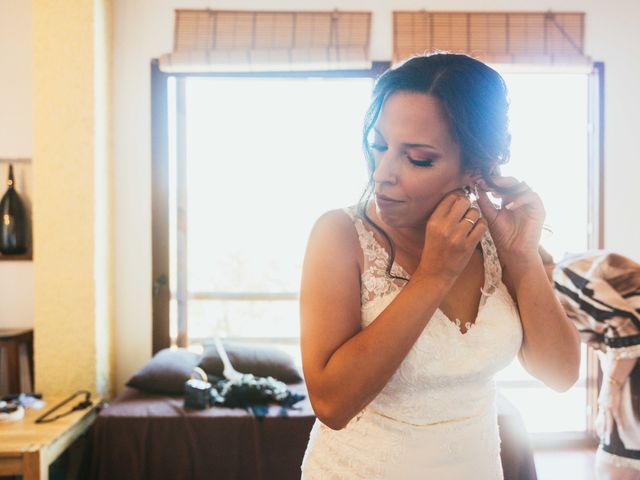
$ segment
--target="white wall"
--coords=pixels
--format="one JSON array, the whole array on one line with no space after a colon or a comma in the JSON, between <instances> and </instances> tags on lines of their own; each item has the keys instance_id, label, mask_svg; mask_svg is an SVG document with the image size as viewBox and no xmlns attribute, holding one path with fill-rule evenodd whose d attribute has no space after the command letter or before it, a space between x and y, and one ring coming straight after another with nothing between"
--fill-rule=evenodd
<instances>
[{"instance_id":1,"label":"white wall","mask_svg":"<svg viewBox=\"0 0 640 480\"><path fill-rule=\"evenodd\" d=\"M30 158L32 154L32 120L31 75L32 44L31 37L31 2L27 0L0 0L0 158ZM34 320L33 264L29 261L0 261L0 328L9 327L32 327ZM33 190L30 164L15 164L14 169L16 180L16 189L25 201L29 201L30 194ZM6 189L7 164L0 164L0 198Z\"/></svg>"},{"instance_id":2,"label":"white wall","mask_svg":"<svg viewBox=\"0 0 640 480\"><path fill-rule=\"evenodd\" d=\"M151 355L151 198L150 117L150 60L172 49L173 8L270 9L299 10L303 6L298 0L262 1L219 0L214 3L208 1L144 0L114 0L114 99L115 217L116 333L115 337L117 388ZM493 10L556 10L583 11L587 12L586 51L596 60L606 63L606 156L605 189L606 247L640 259L640 229L635 204L630 198L640 176L640 160L637 147L636 116L640 106L640 91L636 86L640 73L640 3L633 0L610 2L595 0L492 0ZM16 124L16 112L29 111L28 81L31 77L24 60L30 56L28 25L19 30L14 14L9 21L0 11L0 64L17 70L15 81L9 83L15 92L10 95L0 88L0 105L10 104L11 118L2 113L0 123L0 155L7 148L1 144L9 140L9 148L22 155L31 152L29 129L30 119L19 115ZM428 4L415 0L336 0L332 2L309 0L303 3L306 9L370 10L374 12L372 36L372 54L374 60L389 60L391 53L391 10L398 9L487 10L487 3L468 0L433 0ZM1 0L0 6L19 14L18 23L27 23L29 1ZM21 53L14 56L7 54L7 35ZM0 270L0 295L6 295L2 283L7 274ZM553 179L550 171L550 181L557 181L559 189L566 179ZM5 126L13 133L2 136Z\"/></svg>"}]
</instances>

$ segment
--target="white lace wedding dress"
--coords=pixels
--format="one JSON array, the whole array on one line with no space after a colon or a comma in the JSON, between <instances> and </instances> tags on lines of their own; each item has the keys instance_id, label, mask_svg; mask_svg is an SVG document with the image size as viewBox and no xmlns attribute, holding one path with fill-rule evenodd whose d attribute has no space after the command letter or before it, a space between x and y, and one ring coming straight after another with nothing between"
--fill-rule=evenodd
<instances>
[{"instance_id":1,"label":"white lace wedding dress","mask_svg":"<svg viewBox=\"0 0 640 480\"><path fill-rule=\"evenodd\" d=\"M517 310L501 279L501 269L493 242L488 234L481 241L484 263L484 283L476 324L466 325L466 332L462 334L459 323L451 322L441 311L437 310L398 369L378 396L342 430L334 431L317 420L313 426L301 469L303 480L359 479L412 480L468 480L503 479L502 475L493 375L510 363L519 350L522 340L522 329ZM388 255L357 213L355 207L344 209L353 219L364 255L365 267L362 276L362 326L366 329L396 296L406 282L389 278L385 273ZM408 273L395 262L391 273L408 278Z\"/></svg>"}]
</instances>

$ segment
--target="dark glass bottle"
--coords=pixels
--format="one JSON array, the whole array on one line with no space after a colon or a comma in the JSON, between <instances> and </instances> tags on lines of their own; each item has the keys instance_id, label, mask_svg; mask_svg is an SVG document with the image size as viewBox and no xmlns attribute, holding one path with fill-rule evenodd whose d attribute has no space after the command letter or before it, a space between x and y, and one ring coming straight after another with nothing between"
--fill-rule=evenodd
<instances>
[{"instance_id":1,"label":"dark glass bottle","mask_svg":"<svg viewBox=\"0 0 640 480\"><path fill-rule=\"evenodd\" d=\"M0 253L7 255L17 255L27 253L26 234L26 223L27 223L24 205L14 186L13 166L9 164L9 172L6 191L0 202Z\"/></svg>"}]
</instances>

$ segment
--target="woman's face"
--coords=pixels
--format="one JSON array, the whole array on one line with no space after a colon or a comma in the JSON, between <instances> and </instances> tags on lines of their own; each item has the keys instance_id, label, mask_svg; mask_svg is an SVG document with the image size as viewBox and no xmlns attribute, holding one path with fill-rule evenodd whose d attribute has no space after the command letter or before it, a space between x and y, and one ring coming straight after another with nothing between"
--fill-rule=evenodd
<instances>
[{"instance_id":1,"label":"woman's face","mask_svg":"<svg viewBox=\"0 0 640 480\"><path fill-rule=\"evenodd\" d=\"M453 139L439 101L435 98L425 94L401 91L392 94L384 103L373 129L370 145L375 161L374 179L376 212L387 225L395 227L410 227L424 225L444 195L471 182L471 176L462 170L460 149Z\"/></svg>"}]
</instances>

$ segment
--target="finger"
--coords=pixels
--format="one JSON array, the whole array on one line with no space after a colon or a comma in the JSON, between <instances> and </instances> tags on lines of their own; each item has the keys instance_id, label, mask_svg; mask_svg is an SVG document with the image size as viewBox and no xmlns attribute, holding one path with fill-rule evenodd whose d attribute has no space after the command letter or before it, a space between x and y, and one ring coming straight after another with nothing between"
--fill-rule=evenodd
<instances>
[{"instance_id":1,"label":"finger","mask_svg":"<svg viewBox=\"0 0 640 480\"><path fill-rule=\"evenodd\" d=\"M485 181L479 182L480 188L491 193L502 200L502 205L509 203L521 194L531 190L529 186L524 181L520 181L514 177L504 177L494 176L491 177L495 187L488 187Z\"/></svg>"},{"instance_id":2,"label":"finger","mask_svg":"<svg viewBox=\"0 0 640 480\"><path fill-rule=\"evenodd\" d=\"M521 196L531 191L532 190L522 190L518 189L518 190L511 192L501 193L497 193L493 194L498 197L503 208L517 199Z\"/></svg>"},{"instance_id":3,"label":"finger","mask_svg":"<svg viewBox=\"0 0 640 480\"><path fill-rule=\"evenodd\" d=\"M444 195L458 195L467 196L467 192L466 187L459 187L449 191Z\"/></svg>"},{"instance_id":4,"label":"finger","mask_svg":"<svg viewBox=\"0 0 640 480\"><path fill-rule=\"evenodd\" d=\"M448 216L451 221L457 223L461 221L464 216L471 206L471 202L466 196L462 195L458 195L455 202L453 203L447 216Z\"/></svg>"},{"instance_id":5,"label":"finger","mask_svg":"<svg viewBox=\"0 0 640 480\"><path fill-rule=\"evenodd\" d=\"M514 177L508 176L491 176L491 180L494 184L496 186L500 188L509 189L516 187L516 185L524 183Z\"/></svg>"},{"instance_id":6,"label":"finger","mask_svg":"<svg viewBox=\"0 0 640 480\"><path fill-rule=\"evenodd\" d=\"M459 227L463 230L465 234L468 234L475 225L481 216L481 212L477 207L471 206L464 214L462 218L460 219L460 223Z\"/></svg>"},{"instance_id":7,"label":"finger","mask_svg":"<svg viewBox=\"0 0 640 480\"><path fill-rule=\"evenodd\" d=\"M478 205L474 203L472 204L471 204L464 216L472 219L475 221L483 216L480 209Z\"/></svg>"},{"instance_id":8,"label":"finger","mask_svg":"<svg viewBox=\"0 0 640 480\"><path fill-rule=\"evenodd\" d=\"M525 193L518 196L514 199L507 203L506 202L505 208L509 210L515 210L523 206L528 205L536 207L541 207L541 201L539 197L534 191L529 191Z\"/></svg>"},{"instance_id":9,"label":"finger","mask_svg":"<svg viewBox=\"0 0 640 480\"><path fill-rule=\"evenodd\" d=\"M462 214L462 219L460 220L464 220L466 218L472 220L474 224L481 216L482 218L482 212L481 212L479 207L475 205L470 205L466 212L465 211L463 216Z\"/></svg>"},{"instance_id":10,"label":"finger","mask_svg":"<svg viewBox=\"0 0 640 480\"><path fill-rule=\"evenodd\" d=\"M478 198L477 203L480 208L482 215L488 219L491 223L495 217L498 213L498 209L494 203L490 200L486 191L478 188Z\"/></svg>"},{"instance_id":11,"label":"finger","mask_svg":"<svg viewBox=\"0 0 640 480\"><path fill-rule=\"evenodd\" d=\"M495 175L490 177L491 179L491 185L489 185L483 178L477 182L477 186L482 190L489 192L497 192L497 189L502 190L508 190L512 188L521 183L518 179L514 177L498 176Z\"/></svg>"},{"instance_id":12,"label":"finger","mask_svg":"<svg viewBox=\"0 0 640 480\"><path fill-rule=\"evenodd\" d=\"M474 226L470 230L467 237L468 246L471 248L475 248L487 231L488 229L488 225L486 219L482 218L479 218Z\"/></svg>"},{"instance_id":13,"label":"finger","mask_svg":"<svg viewBox=\"0 0 640 480\"><path fill-rule=\"evenodd\" d=\"M457 202L459 198L464 197L464 195L460 189L448 193L443 196L439 203L434 211L434 214L443 215L447 215L450 211L453 205Z\"/></svg>"}]
</instances>

